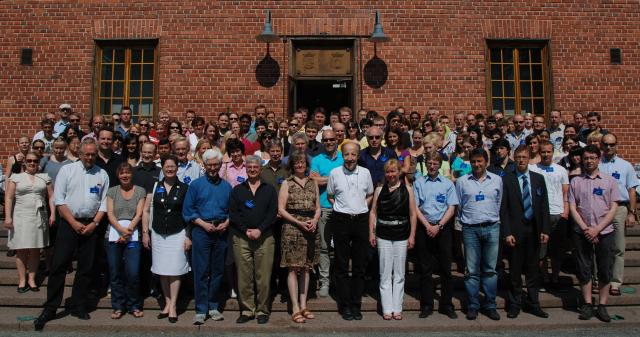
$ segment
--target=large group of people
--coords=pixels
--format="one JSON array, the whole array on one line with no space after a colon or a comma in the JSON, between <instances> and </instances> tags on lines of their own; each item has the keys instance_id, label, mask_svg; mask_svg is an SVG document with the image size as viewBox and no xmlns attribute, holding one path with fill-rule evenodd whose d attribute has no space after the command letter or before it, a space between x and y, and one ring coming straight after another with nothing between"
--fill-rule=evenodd
<instances>
[{"instance_id":1,"label":"large group of people","mask_svg":"<svg viewBox=\"0 0 640 337\"><path fill-rule=\"evenodd\" d=\"M68 312L79 319L89 319L87 295L110 293L113 320L128 314L144 317L143 299L150 294L162 299L158 319L178 320L177 302L185 275L192 272L196 325L224 319L223 301L237 297L240 324L255 319L260 325L268 322L274 293L290 303L292 322L303 323L316 318L307 300L312 293L324 298L333 294L343 320L363 320L361 305L367 279L378 281L383 320L402 320L407 255L413 251L419 276L420 318L433 315L435 292L433 273L440 273L439 312L454 320L452 262L464 273L466 319L475 320L480 312L494 320L501 319L496 307L498 279L508 259L507 318L516 318L521 311L547 318L538 300L540 289L563 289L559 273L569 252L575 257L577 278L582 291L579 319L610 320L606 307L609 296L620 296L624 277L625 227L636 224L636 174L632 165L617 154L618 138L600 126L601 116L596 112L575 112L571 117L552 110L547 126L544 116L456 113L452 119L432 108L424 114L399 107L383 115L376 112L345 107L334 112L301 108L283 121L261 104L248 114L224 112L209 122L189 109L182 120L161 109L157 120L141 118L135 122L128 106L110 116L92 116L87 132L81 128L81 115L72 111L70 104L61 104L59 113L45 115L35 136L18 138L17 153L7 158L5 192L5 226L9 231L8 245L16 259L19 293L40 291L35 276L43 255L48 281L45 308L33 324L38 331L54 318L62 301L66 275L78 259ZM592 303L592 289L598 289L598 303Z\"/></svg>"}]
</instances>

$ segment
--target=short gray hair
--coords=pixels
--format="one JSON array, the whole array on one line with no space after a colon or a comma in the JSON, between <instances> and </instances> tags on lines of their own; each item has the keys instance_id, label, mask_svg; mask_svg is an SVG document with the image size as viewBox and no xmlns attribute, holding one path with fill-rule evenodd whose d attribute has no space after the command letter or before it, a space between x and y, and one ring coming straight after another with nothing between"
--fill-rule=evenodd
<instances>
[{"instance_id":1,"label":"short gray hair","mask_svg":"<svg viewBox=\"0 0 640 337\"><path fill-rule=\"evenodd\" d=\"M292 138L291 144L295 144L296 140L300 139L304 140L305 144L309 145L308 144L308 139L306 135L307 134L301 133L297 133L293 135Z\"/></svg>"},{"instance_id":2,"label":"short gray hair","mask_svg":"<svg viewBox=\"0 0 640 337\"><path fill-rule=\"evenodd\" d=\"M97 143L95 139L90 137L88 137L81 141L79 152L83 154L86 147L86 146L91 145L97 146Z\"/></svg>"},{"instance_id":3,"label":"short gray hair","mask_svg":"<svg viewBox=\"0 0 640 337\"><path fill-rule=\"evenodd\" d=\"M212 159L221 161L223 156L222 155L222 154L218 148L212 148L214 149L209 149L204 152L202 156L202 160L206 163L207 161Z\"/></svg>"},{"instance_id":4,"label":"short gray hair","mask_svg":"<svg viewBox=\"0 0 640 337\"><path fill-rule=\"evenodd\" d=\"M259 156L251 155L245 159L245 164L247 165L252 163L257 164L260 166L262 166L262 160Z\"/></svg>"}]
</instances>

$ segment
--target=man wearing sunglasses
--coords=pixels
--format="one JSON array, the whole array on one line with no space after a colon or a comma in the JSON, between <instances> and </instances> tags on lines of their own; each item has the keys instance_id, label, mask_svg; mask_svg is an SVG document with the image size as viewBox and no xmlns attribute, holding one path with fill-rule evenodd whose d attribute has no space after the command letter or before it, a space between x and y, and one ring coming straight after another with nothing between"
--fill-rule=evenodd
<instances>
[{"instance_id":1,"label":"man wearing sunglasses","mask_svg":"<svg viewBox=\"0 0 640 337\"><path fill-rule=\"evenodd\" d=\"M329 297L329 282L330 259L328 250L330 239L330 231L327 225L329 219L332 213L332 206L328 199L326 190L328 178L330 173L334 168L342 166L344 161L341 154L337 149L337 141L335 132L330 129L322 132L322 142L324 146L324 152L314 157L311 163L311 172L309 177L317 183L319 187L320 197L321 217L318 223L318 228L321 235L320 262L319 267L319 277L320 289L318 293L320 297Z\"/></svg>"},{"instance_id":2,"label":"man wearing sunglasses","mask_svg":"<svg viewBox=\"0 0 640 337\"><path fill-rule=\"evenodd\" d=\"M390 159L397 159L397 156L394 150L386 147L382 147L383 130L376 126L372 126L367 131L367 135L368 147L360 152L358 161L358 165L367 168L371 174L373 185L376 186L382 183L384 178L384 164Z\"/></svg>"},{"instance_id":3,"label":"man wearing sunglasses","mask_svg":"<svg viewBox=\"0 0 640 337\"><path fill-rule=\"evenodd\" d=\"M512 151L520 145L525 144L525 139L530 133L525 128L525 119L523 115L515 115L513 118L513 122L515 127L514 131L506 135L505 138L510 143L510 147Z\"/></svg>"},{"instance_id":4,"label":"man wearing sunglasses","mask_svg":"<svg viewBox=\"0 0 640 337\"><path fill-rule=\"evenodd\" d=\"M600 143L603 153L602 158L599 164L599 170L604 174L611 175L615 180L622 200L618 202L619 206L613 219L614 233L614 238L613 253L614 257L613 266L613 273L611 281L610 295L615 296L621 296L620 287L623 282L624 261L625 249L625 225L630 228L636 224L636 189L639 184L634 168L629 162L621 158L617 154L617 137L610 133L603 136Z\"/></svg>"},{"instance_id":5,"label":"man wearing sunglasses","mask_svg":"<svg viewBox=\"0 0 640 337\"><path fill-rule=\"evenodd\" d=\"M70 124L69 119L69 117L70 113L71 115L72 109L71 105L67 103L64 103L59 106L59 110L60 120L57 121L54 126L53 131L54 136L56 137L64 131Z\"/></svg>"}]
</instances>

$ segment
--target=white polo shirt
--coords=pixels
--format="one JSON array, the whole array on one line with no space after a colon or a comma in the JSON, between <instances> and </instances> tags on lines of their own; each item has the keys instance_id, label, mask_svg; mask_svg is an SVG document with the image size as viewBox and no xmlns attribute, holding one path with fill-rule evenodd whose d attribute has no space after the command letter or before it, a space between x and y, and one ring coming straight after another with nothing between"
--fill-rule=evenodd
<instances>
[{"instance_id":1,"label":"white polo shirt","mask_svg":"<svg viewBox=\"0 0 640 337\"><path fill-rule=\"evenodd\" d=\"M569 186L569 181L568 174L565 168L553 162L550 166L546 166L539 163L535 165L529 165L530 171L541 174L544 178L547 189L549 204L549 211L551 215L559 215L563 213L564 209L564 203L562 191L562 186L564 185Z\"/></svg>"},{"instance_id":2,"label":"white polo shirt","mask_svg":"<svg viewBox=\"0 0 640 337\"><path fill-rule=\"evenodd\" d=\"M67 206L75 218L85 218L94 217L98 211L107 212L106 201L106 196L109 185L109 178L107 172L94 164L90 169L86 169L81 161L63 166L60 170L56 178L54 190L54 202L56 206L63 205Z\"/></svg>"},{"instance_id":3,"label":"white polo shirt","mask_svg":"<svg viewBox=\"0 0 640 337\"><path fill-rule=\"evenodd\" d=\"M368 195L372 195L374 191L372 180L369 170L361 166L357 166L354 171L348 171L343 165L332 170L329 175L327 186L327 194L334 197L333 211L354 215L365 213L369 211L366 199Z\"/></svg>"}]
</instances>

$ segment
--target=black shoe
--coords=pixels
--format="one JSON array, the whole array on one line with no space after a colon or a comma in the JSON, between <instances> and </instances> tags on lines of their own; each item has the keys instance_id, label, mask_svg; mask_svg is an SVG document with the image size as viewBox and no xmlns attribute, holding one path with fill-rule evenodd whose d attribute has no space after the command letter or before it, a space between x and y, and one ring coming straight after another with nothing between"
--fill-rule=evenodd
<instances>
[{"instance_id":1,"label":"black shoe","mask_svg":"<svg viewBox=\"0 0 640 337\"><path fill-rule=\"evenodd\" d=\"M17 287L17 293L22 294L23 294L29 291L30 289L30 287L29 286L25 286L23 287Z\"/></svg>"},{"instance_id":2,"label":"black shoe","mask_svg":"<svg viewBox=\"0 0 640 337\"><path fill-rule=\"evenodd\" d=\"M40 288L36 286L37 287L30 287L29 285L29 290L33 292L39 292L40 290Z\"/></svg>"},{"instance_id":3,"label":"black shoe","mask_svg":"<svg viewBox=\"0 0 640 337\"><path fill-rule=\"evenodd\" d=\"M457 319L458 317L453 307L445 307L447 308L443 308L439 309L439 313L440 313L446 316L451 319Z\"/></svg>"},{"instance_id":4,"label":"black shoe","mask_svg":"<svg viewBox=\"0 0 640 337\"><path fill-rule=\"evenodd\" d=\"M177 323L178 321L178 317L168 317L168 321L173 324Z\"/></svg>"},{"instance_id":5,"label":"black shoe","mask_svg":"<svg viewBox=\"0 0 640 337\"><path fill-rule=\"evenodd\" d=\"M6 254L7 257L14 257L16 254L16 250L8 250Z\"/></svg>"},{"instance_id":6,"label":"black shoe","mask_svg":"<svg viewBox=\"0 0 640 337\"><path fill-rule=\"evenodd\" d=\"M244 315L240 315L236 321L236 323L241 324L243 324L249 322L249 321L254 319L255 318L250 316Z\"/></svg>"},{"instance_id":7,"label":"black shoe","mask_svg":"<svg viewBox=\"0 0 640 337\"><path fill-rule=\"evenodd\" d=\"M611 320L611 319L608 313L605 305L599 304L595 313L596 317L602 321L603 322L609 323Z\"/></svg>"},{"instance_id":8,"label":"black shoe","mask_svg":"<svg viewBox=\"0 0 640 337\"><path fill-rule=\"evenodd\" d=\"M500 316L496 309L489 309L485 311L485 315L492 320L496 321L500 320L501 317Z\"/></svg>"},{"instance_id":9,"label":"black shoe","mask_svg":"<svg viewBox=\"0 0 640 337\"><path fill-rule=\"evenodd\" d=\"M265 324L269 322L270 315L260 315L256 317L258 318L256 319L258 324Z\"/></svg>"},{"instance_id":10,"label":"black shoe","mask_svg":"<svg viewBox=\"0 0 640 337\"><path fill-rule=\"evenodd\" d=\"M541 309L539 306L534 306L536 307L526 308L524 311L538 317L543 318L548 318L549 316L549 314Z\"/></svg>"},{"instance_id":11,"label":"black shoe","mask_svg":"<svg viewBox=\"0 0 640 337\"><path fill-rule=\"evenodd\" d=\"M468 309L466 315L466 319L469 320L476 320L478 315L478 311L474 309Z\"/></svg>"},{"instance_id":12,"label":"black shoe","mask_svg":"<svg viewBox=\"0 0 640 337\"><path fill-rule=\"evenodd\" d=\"M34 322L34 327L35 331L42 331L42 330L47 322L53 320L55 317L55 312L44 310Z\"/></svg>"},{"instance_id":13,"label":"black shoe","mask_svg":"<svg viewBox=\"0 0 640 337\"><path fill-rule=\"evenodd\" d=\"M160 313L157 315L157 319L164 319L168 317L170 315L167 313Z\"/></svg>"},{"instance_id":14,"label":"black shoe","mask_svg":"<svg viewBox=\"0 0 640 337\"><path fill-rule=\"evenodd\" d=\"M429 307L423 307L420 312L419 314L419 318L426 318L433 314L433 308Z\"/></svg>"},{"instance_id":15,"label":"black shoe","mask_svg":"<svg viewBox=\"0 0 640 337\"><path fill-rule=\"evenodd\" d=\"M592 304L586 303L587 304L583 304L579 311L579 317L577 317L581 320L589 320L593 317L594 313L594 312Z\"/></svg>"},{"instance_id":16,"label":"black shoe","mask_svg":"<svg viewBox=\"0 0 640 337\"><path fill-rule=\"evenodd\" d=\"M69 313L71 314L70 315L77 318L81 320L90 320L90 315L87 313L83 311L73 311Z\"/></svg>"},{"instance_id":17,"label":"black shoe","mask_svg":"<svg viewBox=\"0 0 640 337\"><path fill-rule=\"evenodd\" d=\"M510 308L507 312L507 318L512 319L513 319L517 318L520 312L520 310L516 308Z\"/></svg>"},{"instance_id":18,"label":"black shoe","mask_svg":"<svg viewBox=\"0 0 640 337\"><path fill-rule=\"evenodd\" d=\"M350 309L348 308L344 308L341 313L342 318L347 321L350 321L354 319L353 315Z\"/></svg>"},{"instance_id":19,"label":"black shoe","mask_svg":"<svg viewBox=\"0 0 640 337\"><path fill-rule=\"evenodd\" d=\"M358 321L363 319L363 316L360 309L353 309L352 312L352 316L354 320L358 320Z\"/></svg>"}]
</instances>

